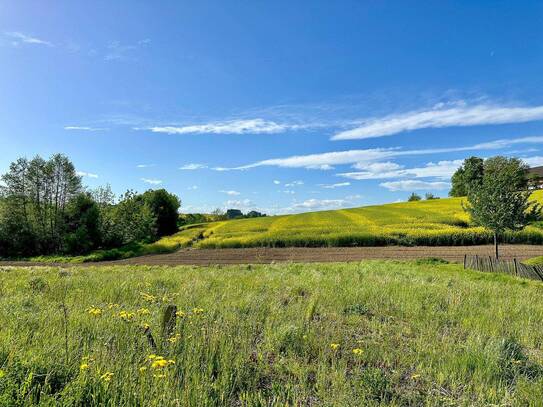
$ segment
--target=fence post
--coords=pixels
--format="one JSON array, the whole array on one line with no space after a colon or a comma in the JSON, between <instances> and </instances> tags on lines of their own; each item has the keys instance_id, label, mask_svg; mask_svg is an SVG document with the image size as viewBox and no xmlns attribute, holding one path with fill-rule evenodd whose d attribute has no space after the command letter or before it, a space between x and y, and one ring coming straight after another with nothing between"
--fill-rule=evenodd
<instances>
[{"instance_id":1,"label":"fence post","mask_svg":"<svg viewBox=\"0 0 543 407\"><path fill-rule=\"evenodd\" d=\"M463 265L464 271L466 268L467 258L467 254L464 254Z\"/></svg>"},{"instance_id":2,"label":"fence post","mask_svg":"<svg viewBox=\"0 0 543 407\"><path fill-rule=\"evenodd\" d=\"M475 255L476 269L480 271L479 264L479 259L478 255Z\"/></svg>"},{"instance_id":3,"label":"fence post","mask_svg":"<svg viewBox=\"0 0 543 407\"><path fill-rule=\"evenodd\" d=\"M489 258L489 271L494 273L495 269L493 261L492 256L488 256ZM496 269L498 266L498 264L496 264Z\"/></svg>"},{"instance_id":4,"label":"fence post","mask_svg":"<svg viewBox=\"0 0 543 407\"><path fill-rule=\"evenodd\" d=\"M515 258L513 259L514 263L514 267L515 275L518 276L518 268L517 259Z\"/></svg>"}]
</instances>

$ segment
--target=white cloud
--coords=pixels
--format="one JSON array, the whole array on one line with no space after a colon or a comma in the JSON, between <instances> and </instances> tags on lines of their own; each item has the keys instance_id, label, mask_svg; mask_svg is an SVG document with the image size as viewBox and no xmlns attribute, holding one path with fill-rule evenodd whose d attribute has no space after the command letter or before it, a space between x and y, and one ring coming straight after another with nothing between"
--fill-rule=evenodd
<instances>
[{"instance_id":1,"label":"white cloud","mask_svg":"<svg viewBox=\"0 0 543 407\"><path fill-rule=\"evenodd\" d=\"M99 131L105 131L109 129L105 128L98 128L86 126L66 126L65 125L64 130L71 131L88 131L92 132Z\"/></svg>"},{"instance_id":2,"label":"white cloud","mask_svg":"<svg viewBox=\"0 0 543 407\"><path fill-rule=\"evenodd\" d=\"M96 174L82 171L77 171L77 173L76 174L81 177L96 178L100 177Z\"/></svg>"},{"instance_id":3,"label":"white cloud","mask_svg":"<svg viewBox=\"0 0 543 407\"><path fill-rule=\"evenodd\" d=\"M543 120L543 106L527 107L505 107L484 105L470 107L460 106L444 109L440 108L424 111L414 111L402 114L397 114L362 121L361 125L353 129L339 132L333 136L332 140L364 139L377 137L388 136L408 131L426 128L438 128L456 126L464 126L485 125L526 122L538 120Z\"/></svg>"},{"instance_id":4,"label":"white cloud","mask_svg":"<svg viewBox=\"0 0 543 407\"><path fill-rule=\"evenodd\" d=\"M179 170L193 170L204 169L208 168L207 165L203 164L193 163L191 163L189 164L184 165L180 167L179 166Z\"/></svg>"},{"instance_id":5,"label":"white cloud","mask_svg":"<svg viewBox=\"0 0 543 407\"><path fill-rule=\"evenodd\" d=\"M129 55L134 51L140 48L143 48L147 46L151 43L151 39L143 39L134 44L122 44L118 41L111 41L107 46L107 50L105 55L104 60L108 61L129 59Z\"/></svg>"},{"instance_id":6,"label":"white cloud","mask_svg":"<svg viewBox=\"0 0 543 407\"><path fill-rule=\"evenodd\" d=\"M436 154L458 152L492 150L497 150L504 149L511 146L521 144L538 144L543 143L543 136L535 136L513 139L502 139L468 146L411 150L404 150L400 148L380 148L360 150L352 150L295 156L283 158L269 159L238 167L230 168L222 168L222 170L244 170L264 166L274 166L288 168L309 168L321 165L328 165L357 164L361 166L365 163L369 164L398 157Z\"/></svg>"},{"instance_id":7,"label":"white cloud","mask_svg":"<svg viewBox=\"0 0 543 407\"><path fill-rule=\"evenodd\" d=\"M531 167L534 167L543 166L543 156L533 156L535 157L522 158L522 159L525 163Z\"/></svg>"},{"instance_id":8,"label":"white cloud","mask_svg":"<svg viewBox=\"0 0 543 407\"><path fill-rule=\"evenodd\" d=\"M254 208L254 204L251 200L247 199L242 199L244 200L229 200L224 203L224 206L227 208L241 209L242 210L250 209Z\"/></svg>"},{"instance_id":9,"label":"white cloud","mask_svg":"<svg viewBox=\"0 0 543 407\"><path fill-rule=\"evenodd\" d=\"M51 42L47 41L19 32L7 32L4 34L12 39L12 45L17 46L22 43L27 44L40 45L44 45L50 47L55 46Z\"/></svg>"},{"instance_id":10,"label":"white cloud","mask_svg":"<svg viewBox=\"0 0 543 407\"><path fill-rule=\"evenodd\" d=\"M233 190L221 190L218 192L224 193L230 196L239 196L241 193L237 191Z\"/></svg>"},{"instance_id":11,"label":"white cloud","mask_svg":"<svg viewBox=\"0 0 543 407\"><path fill-rule=\"evenodd\" d=\"M255 119L235 120L221 122L217 122L204 124L180 126L157 126L149 128L149 130L156 133L177 134L266 134L279 133L290 130L297 130L309 127L311 125L286 124L282 124L272 121L265 120L260 118Z\"/></svg>"},{"instance_id":12,"label":"white cloud","mask_svg":"<svg viewBox=\"0 0 543 407\"><path fill-rule=\"evenodd\" d=\"M320 209L332 209L344 207L348 202L344 199L318 199L312 198L314 199L309 199L302 202L292 204L292 208L295 209L317 210Z\"/></svg>"},{"instance_id":13,"label":"white cloud","mask_svg":"<svg viewBox=\"0 0 543 407\"><path fill-rule=\"evenodd\" d=\"M366 163L357 163L353 165L353 168L358 170L367 171L374 173L393 171L397 170L402 168L402 166L396 163L392 162L382 162L370 163L364 162Z\"/></svg>"},{"instance_id":14,"label":"white cloud","mask_svg":"<svg viewBox=\"0 0 543 407\"><path fill-rule=\"evenodd\" d=\"M195 190L199 189L199 187L195 185L188 187L187 190Z\"/></svg>"},{"instance_id":15,"label":"white cloud","mask_svg":"<svg viewBox=\"0 0 543 407\"><path fill-rule=\"evenodd\" d=\"M154 164L139 164L138 163L137 168L141 168L141 169L145 168L149 168L157 166Z\"/></svg>"},{"instance_id":16,"label":"white cloud","mask_svg":"<svg viewBox=\"0 0 543 407\"><path fill-rule=\"evenodd\" d=\"M291 190L283 190L282 192L286 194L288 194L292 195L296 193L295 191Z\"/></svg>"},{"instance_id":17,"label":"white cloud","mask_svg":"<svg viewBox=\"0 0 543 407\"><path fill-rule=\"evenodd\" d=\"M442 190L450 188L450 184L446 182L428 182L416 180L404 180L400 181L395 181L382 183L379 185L391 191L401 191L424 190Z\"/></svg>"},{"instance_id":18,"label":"white cloud","mask_svg":"<svg viewBox=\"0 0 543 407\"><path fill-rule=\"evenodd\" d=\"M300 180L295 180L297 181L293 181L290 183L288 183L284 185L286 188L290 188L299 186L304 185L304 182Z\"/></svg>"},{"instance_id":19,"label":"white cloud","mask_svg":"<svg viewBox=\"0 0 543 407\"><path fill-rule=\"evenodd\" d=\"M282 182L278 180L274 180L273 183L276 185L280 185L281 183Z\"/></svg>"},{"instance_id":20,"label":"white cloud","mask_svg":"<svg viewBox=\"0 0 543 407\"><path fill-rule=\"evenodd\" d=\"M142 181L149 184L156 185L162 184L164 182L161 180L157 179L141 178L141 182Z\"/></svg>"},{"instance_id":21,"label":"white cloud","mask_svg":"<svg viewBox=\"0 0 543 407\"><path fill-rule=\"evenodd\" d=\"M349 186L352 184L349 182L341 182L343 183L327 184L318 184L323 188L328 189L332 189Z\"/></svg>"},{"instance_id":22,"label":"white cloud","mask_svg":"<svg viewBox=\"0 0 543 407\"><path fill-rule=\"evenodd\" d=\"M383 163L387 166L380 166L379 163L371 164L365 167L367 171L351 172L336 174L339 176L355 180L360 180L381 179L407 177L422 178L428 178L433 177L443 179L449 179L462 164L463 160L455 160L451 161L440 161L437 163L428 163L423 167L403 169L403 167L396 164L396 170L383 170L384 167L393 168L392 163ZM358 168L363 168L359 164Z\"/></svg>"}]
</instances>

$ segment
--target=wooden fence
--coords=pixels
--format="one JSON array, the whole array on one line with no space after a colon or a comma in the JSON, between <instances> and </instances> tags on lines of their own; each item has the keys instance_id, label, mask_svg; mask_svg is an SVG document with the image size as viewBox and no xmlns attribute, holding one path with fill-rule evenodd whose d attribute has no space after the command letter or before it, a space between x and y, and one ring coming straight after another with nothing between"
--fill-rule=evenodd
<instances>
[{"instance_id":1,"label":"wooden fence","mask_svg":"<svg viewBox=\"0 0 543 407\"><path fill-rule=\"evenodd\" d=\"M522 263L514 259L511 261L500 260L490 256L480 256L476 255L474 256L464 255L464 269L473 269L485 272L496 272L505 273L525 278L543 281L543 266L527 265Z\"/></svg>"}]
</instances>

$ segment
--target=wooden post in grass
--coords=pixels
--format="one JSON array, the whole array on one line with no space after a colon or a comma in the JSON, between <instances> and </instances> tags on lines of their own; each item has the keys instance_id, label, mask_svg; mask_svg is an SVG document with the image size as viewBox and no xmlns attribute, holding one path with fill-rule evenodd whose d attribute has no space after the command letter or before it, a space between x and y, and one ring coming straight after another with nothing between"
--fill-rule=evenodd
<instances>
[{"instance_id":1,"label":"wooden post in grass","mask_svg":"<svg viewBox=\"0 0 543 407\"><path fill-rule=\"evenodd\" d=\"M464 254L463 264L463 268L465 271L466 267L467 259L467 254Z\"/></svg>"},{"instance_id":2,"label":"wooden post in grass","mask_svg":"<svg viewBox=\"0 0 543 407\"><path fill-rule=\"evenodd\" d=\"M513 259L514 265L514 271L516 276L518 276L518 268L517 259L515 258Z\"/></svg>"},{"instance_id":3,"label":"wooden post in grass","mask_svg":"<svg viewBox=\"0 0 543 407\"><path fill-rule=\"evenodd\" d=\"M169 305L165 308L162 320L162 334L163 338L168 338L172 334L175 327L177 314L177 307L174 305Z\"/></svg>"}]
</instances>

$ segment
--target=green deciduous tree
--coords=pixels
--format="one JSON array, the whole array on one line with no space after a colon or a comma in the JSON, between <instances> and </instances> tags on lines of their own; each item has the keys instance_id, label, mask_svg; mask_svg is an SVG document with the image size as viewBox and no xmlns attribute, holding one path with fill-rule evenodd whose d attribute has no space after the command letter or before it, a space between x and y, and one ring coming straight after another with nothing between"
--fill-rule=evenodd
<instances>
[{"instance_id":1,"label":"green deciduous tree","mask_svg":"<svg viewBox=\"0 0 543 407\"><path fill-rule=\"evenodd\" d=\"M451 180L452 188L449 194L452 197L460 197L467 196L470 190L477 187L482 181L484 169L484 160L478 157L470 157L465 159L462 165L454 174Z\"/></svg>"},{"instance_id":2,"label":"green deciduous tree","mask_svg":"<svg viewBox=\"0 0 543 407\"><path fill-rule=\"evenodd\" d=\"M155 225L157 237L160 237L173 234L177 231L177 224L179 215L178 210L180 206L180 201L177 196L168 192L164 189L160 189L156 190L151 190L147 191L143 194L143 198L156 220L156 225Z\"/></svg>"},{"instance_id":3,"label":"green deciduous tree","mask_svg":"<svg viewBox=\"0 0 543 407\"><path fill-rule=\"evenodd\" d=\"M468 192L468 203L464 208L471 216L473 222L493 232L496 258L499 257L498 243L501 235L507 230L520 230L524 228L535 213L541 211L540 205L530 201L531 192L527 189L527 166L521 161L517 159L498 156L484 161L484 174L477 188L471 188Z\"/></svg>"}]
</instances>

